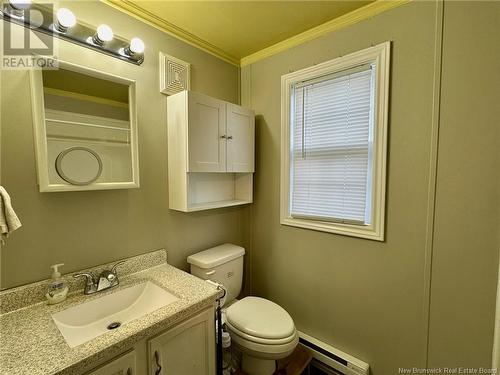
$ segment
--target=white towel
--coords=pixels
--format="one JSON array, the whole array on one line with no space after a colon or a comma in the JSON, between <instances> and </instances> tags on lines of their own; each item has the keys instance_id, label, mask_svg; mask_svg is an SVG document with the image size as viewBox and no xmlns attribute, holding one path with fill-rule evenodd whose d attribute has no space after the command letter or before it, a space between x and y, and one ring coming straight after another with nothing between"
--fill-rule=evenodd
<instances>
[{"instance_id":1,"label":"white towel","mask_svg":"<svg viewBox=\"0 0 500 375\"><path fill-rule=\"evenodd\" d=\"M14 210L13 210L10 197L6 190L0 185L0 241L3 245L6 239L9 235L11 233L20 227L21 227L21 223Z\"/></svg>"}]
</instances>

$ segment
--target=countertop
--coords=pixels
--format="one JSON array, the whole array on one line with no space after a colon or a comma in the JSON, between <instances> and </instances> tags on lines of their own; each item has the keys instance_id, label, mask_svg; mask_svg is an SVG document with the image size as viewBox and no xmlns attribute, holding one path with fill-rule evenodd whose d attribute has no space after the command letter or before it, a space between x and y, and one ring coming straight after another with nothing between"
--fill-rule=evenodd
<instances>
[{"instance_id":1,"label":"countertop","mask_svg":"<svg viewBox=\"0 0 500 375\"><path fill-rule=\"evenodd\" d=\"M48 305L44 302L29 306L0 315L0 375L23 375L76 374L90 369L98 363L118 355L141 340L153 336L183 320L211 306L220 293L215 287L183 271L165 263L121 278L119 286L109 290L88 297L81 292L71 294L66 301L56 305ZM173 303L121 326L118 330L108 332L88 342L73 348L69 347L53 321L51 314L79 304L149 280L180 298Z\"/></svg>"}]
</instances>

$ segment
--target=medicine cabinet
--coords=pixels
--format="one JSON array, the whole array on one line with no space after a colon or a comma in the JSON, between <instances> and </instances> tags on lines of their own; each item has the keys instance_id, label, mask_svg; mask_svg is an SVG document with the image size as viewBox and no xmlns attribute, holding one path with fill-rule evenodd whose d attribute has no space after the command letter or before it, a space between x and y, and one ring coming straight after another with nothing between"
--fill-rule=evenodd
<instances>
[{"instance_id":1,"label":"medicine cabinet","mask_svg":"<svg viewBox=\"0 0 500 375\"><path fill-rule=\"evenodd\" d=\"M254 148L255 130L254 112L250 109L191 91L184 91L169 97L167 101L168 125L168 165L169 187L169 204L171 209L188 212L251 203L253 199Z\"/></svg>"},{"instance_id":2,"label":"medicine cabinet","mask_svg":"<svg viewBox=\"0 0 500 375\"><path fill-rule=\"evenodd\" d=\"M65 62L59 61L59 68L50 70L31 70L30 75L34 131L39 190L45 192L116 189L134 188L139 187L139 177L135 81Z\"/></svg>"}]
</instances>

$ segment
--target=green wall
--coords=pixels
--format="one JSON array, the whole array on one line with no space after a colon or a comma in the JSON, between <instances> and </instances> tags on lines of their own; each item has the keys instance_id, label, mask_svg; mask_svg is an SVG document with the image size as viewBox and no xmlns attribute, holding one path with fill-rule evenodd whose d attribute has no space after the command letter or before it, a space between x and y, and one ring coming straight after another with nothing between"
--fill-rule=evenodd
<instances>
[{"instance_id":1,"label":"green wall","mask_svg":"<svg viewBox=\"0 0 500 375\"><path fill-rule=\"evenodd\" d=\"M500 180L500 2L480 2L474 3L449 1L445 3L443 38L441 100L435 218L430 320L429 365L436 366L490 367L493 335L500 226Z\"/></svg>"},{"instance_id":2,"label":"green wall","mask_svg":"<svg viewBox=\"0 0 500 375\"><path fill-rule=\"evenodd\" d=\"M245 67L241 71L242 103L253 107L257 114L257 158L255 182L255 203L252 209L252 292L276 301L291 313L299 329L369 363L374 375L397 374L400 367L451 366L491 366L491 358L498 251L498 165L496 161L499 145L497 130L498 116L491 108L498 98L493 91L493 82L485 79L492 70L479 71L481 65L491 66L499 61L487 48L498 48L498 3L445 3L443 16L442 3L421 1L407 4ZM284 74L383 42L392 41L387 187L386 242L377 242L279 225L280 124L280 77ZM441 56L444 64L442 101L439 100L440 86ZM477 118L480 122L472 129L472 118ZM461 78L461 73L473 73L468 79ZM431 332L428 336L429 315Z\"/></svg>"}]
</instances>

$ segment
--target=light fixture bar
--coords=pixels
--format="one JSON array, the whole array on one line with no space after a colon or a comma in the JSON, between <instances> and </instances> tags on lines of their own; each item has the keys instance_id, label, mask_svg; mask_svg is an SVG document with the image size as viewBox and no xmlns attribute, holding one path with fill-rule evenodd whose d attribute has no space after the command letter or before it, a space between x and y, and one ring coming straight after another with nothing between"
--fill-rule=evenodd
<instances>
[{"instance_id":1,"label":"light fixture bar","mask_svg":"<svg viewBox=\"0 0 500 375\"><path fill-rule=\"evenodd\" d=\"M2 5L2 16L4 20L56 37L66 40L79 45L136 65L141 65L144 60L144 43L138 38L133 38L129 41L114 35L110 27L106 25L100 25L97 30L82 24L77 20L69 9L62 8L53 14L53 10L37 4L31 4L31 9L40 13L43 18L37 17L38 22L41 18L43 23L34 25L30 23L30 17L26 13L30 12L30 9L24 9L24 16L19 17L19 12L7 3L2 4Z\"/></svg>"}]
</instances>

